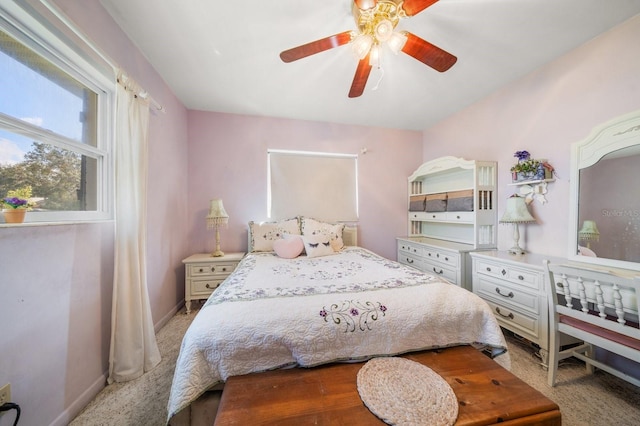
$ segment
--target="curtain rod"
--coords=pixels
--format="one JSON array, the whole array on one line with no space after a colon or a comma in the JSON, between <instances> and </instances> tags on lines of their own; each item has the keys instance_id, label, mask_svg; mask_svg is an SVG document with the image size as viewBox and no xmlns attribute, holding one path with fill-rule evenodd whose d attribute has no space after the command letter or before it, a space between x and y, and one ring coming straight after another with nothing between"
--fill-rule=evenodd
<instances>
[{"instance_id":1,"label":"curtain rod","mask_svg":"<svg viewBox=\"0 0 640 426\"><path fill-rule=\"evenodd\" d=\"M120 74L126 74L120 66L97 46L77 27L75 23L68 18L59 8L56 4L51 4L50 0L40 0L40 2L66 26L70 30L79 38L104 61L108 65L111 67L113 72L116 76ZM164 106L159 103L146 91L140 91L137 95L149 101L151 106L156 110L160 112L166 113Z\"/></svg>"}]
</instances>

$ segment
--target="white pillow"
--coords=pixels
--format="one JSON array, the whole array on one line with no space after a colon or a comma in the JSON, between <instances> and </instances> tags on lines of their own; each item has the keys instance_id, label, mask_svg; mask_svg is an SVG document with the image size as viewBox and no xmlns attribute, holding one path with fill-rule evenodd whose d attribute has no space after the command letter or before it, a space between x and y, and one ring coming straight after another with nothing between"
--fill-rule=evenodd
<instances>
[{"instance_id":1,"label":"white pillow","mask_svg":"<svg viewBox=\"0 0 640 426\"><path fill-rule=\"evenodd\" d=\"M341 250L344 246L343 235L345 224L335 224L319 221L311 218L303 217L301 219L301 228L303 236L316 235L323 235L329 237L332 246L335 251Z\"/></svg>"},{"instance_id":2,"label":"white pillow","mask_svg":"<svg viewBox=\"0 0 640 426\"><path fill-rule=\"evenodd\" d=\"M282 238L285 234L300 235L300 231L299 218L295 218L274 222L267 222L257 223L253 221L249 222L249 229L252 252L273 251L273 242Z\"/></svg>"},{"instance_id":3,"label":"white pillow","mask_svg":"<svg viewBox=\"0 0 640 426\"><path fill-rule=\"evenodd\" d=\"M306 253L309 258L331 255L335 254L334 250L331 246L330 237L323 235L312 235L308 236L302 236Z\"/></svg>"}]
</instances>

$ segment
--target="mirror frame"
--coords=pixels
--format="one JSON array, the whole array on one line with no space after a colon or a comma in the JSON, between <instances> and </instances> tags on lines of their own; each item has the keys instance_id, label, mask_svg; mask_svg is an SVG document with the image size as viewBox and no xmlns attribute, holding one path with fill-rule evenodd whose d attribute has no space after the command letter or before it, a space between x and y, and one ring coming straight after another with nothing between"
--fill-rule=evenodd
<instances>
[{"instance_id":1,"label":"mirror frame","mask_svg":"<svg viewBox=\"0 0 640 426\"><path fill-rule=\"evenodd\" d=\"M613 259L586 256L578 255L578 233L579 189L580 169L590 166L598 162L601 158L610 153L618 150L634 146L640 147L640 110L613 119L593 129L590 135L582 141L573 143L571 147L569 225L569 253L568 258L573 261L616 267L635 270L640 270L640 263Z\"/></svg>"}]
</instances>

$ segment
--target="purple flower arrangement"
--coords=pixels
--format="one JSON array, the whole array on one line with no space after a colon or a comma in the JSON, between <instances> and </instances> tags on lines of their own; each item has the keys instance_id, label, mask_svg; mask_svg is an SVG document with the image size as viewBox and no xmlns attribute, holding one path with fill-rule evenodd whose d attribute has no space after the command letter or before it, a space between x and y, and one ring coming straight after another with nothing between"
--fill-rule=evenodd
<instances>
[{"instance_id":1,"label":"purple flower arrangement","mask_svg":"<svg viewBox=\"0 0 640 426\"><path fill-rule=\"evenodd\" d=\"M23 199L16 197L7 197L2 200L2 204L5 206L15 209L26 209L30 206L28 200Z\"/></svg>"}]
</instances>

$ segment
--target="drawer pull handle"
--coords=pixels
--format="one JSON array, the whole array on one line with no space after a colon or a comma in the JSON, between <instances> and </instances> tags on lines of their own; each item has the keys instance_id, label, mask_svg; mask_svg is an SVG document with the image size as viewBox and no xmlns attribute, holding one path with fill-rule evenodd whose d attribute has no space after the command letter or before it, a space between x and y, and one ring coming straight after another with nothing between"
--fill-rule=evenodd
<instances>
[{"instance_id":1,"label":"drawer pull handle","mask_svg":"<svg viewBox=\"0 0 640 426\"><path fill-rule=\"evenodd\" d=\"M407 263L411 264L415 262L413 261L415 260L408 258L406 259Z\"/></svg>"},{"instance_id":2,"label":"drawer pull handle","mask_svg":"<svg viewBox=\"0 0 640 426\"><path fill-rule=\"evenodd\" d=\"M518 275L518 279L520 280L524 280L524 277L522 275Z\"/></svg>"},{"instance_id":3,"label":"drawer pull handle","mask_svg":"<svg viewBox=\"0 0 640 426\"><path fill-rule=\"evenodd\" d=\"M506 275L507 273L508 272L504 269L501 271L502 275Z\"/></svg>"},{"instance_id":4,"label":"drawer pull handle","mask_svg":"<svg viewBox=\"0 0 640 426\"><path fill-rule=\"evenodd\" d=\"M511 298L515 297L514 296L514 293L512 292L507 293L509 294L503 294L498 286L497 288L496 286L495 290L498 294L504 297Z\"/></svg>"},{"instance_id":5,"label":"drawer pull handle","mask_svg":"<svg viewBox=\"0 0 640 426\"><path fill-rule=\"evenodd\" d=\"M444 271L442 269L439 271L438 272L434 266L433 270L435 273L440 275L443 274Z\"/></svg>"},{"instance_id":6,"label":"drawer pull handle","mask_svg":"<svg viewBox=\"0 0 640 426\"><path fill-rule=\"evenodd\" d=\"M513 313L510 313L507 315L502 314L499 307L495 307L497 308L495 309L499 316L513 320L514 318L514 317Z\"/></svg>"},{"instance_id":7,"label":"drawer pull handle","mask_svg":"<svg viewBox=\"0 0 640 426\"><path fill-rule=\"evenodd\" d=\"M213 287L209 286L211 285L207 283L205 287L208 289L211 289Z\"/></svg>"}]
</instances>

